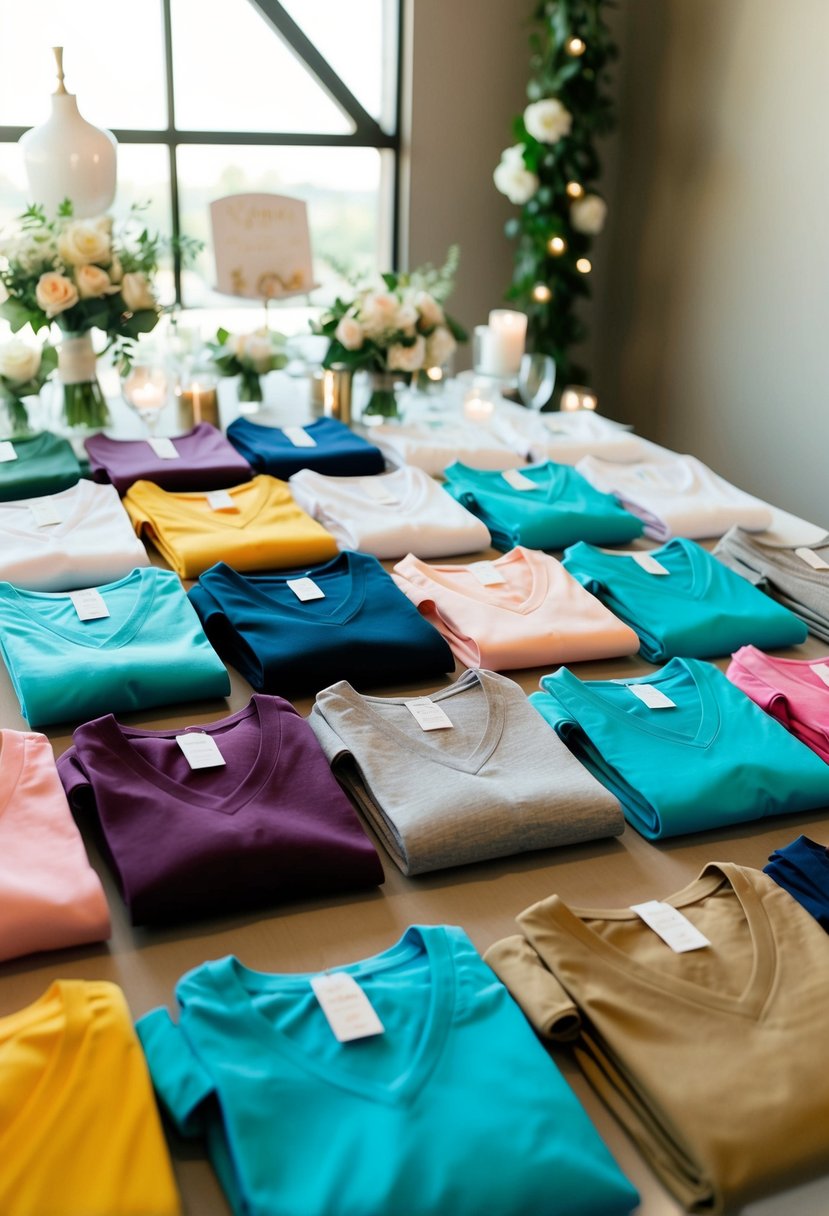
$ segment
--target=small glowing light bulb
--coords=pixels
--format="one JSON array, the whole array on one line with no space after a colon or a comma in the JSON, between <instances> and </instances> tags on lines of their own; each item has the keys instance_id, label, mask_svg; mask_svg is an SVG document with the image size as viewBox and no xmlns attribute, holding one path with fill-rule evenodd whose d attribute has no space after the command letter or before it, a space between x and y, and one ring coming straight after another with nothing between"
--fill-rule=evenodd
<instances>
[{"instance_id":1,"label":"small glowing light bulb","mask_svg":"<svg viewBox=\"0 0 829 1216\"><path fill-rule=\"evenodd\" d=\"M548 302L552 297L552 292L546 284L540 282L535 284L532 290L532 297L535 302L542 303Z\"/></svg>"},{"instance_id":2,"label":"small glowing light bulb","mask_svg":"<svg viewBox=\"0 0 829 1216\"><path fill-rule=\"evenodd\" d=\"M576 260L576 269L583 274L588 274L592 269L592 264L590 260L584 256Z\"/></svg>"},{"instance_id":3,"label":"small glowing light bulb","mask_svg":"<svg viewBox=\"0 0 829 1216\"><path fill-rule=\"evenodd\" d=\"M569 181L566 185L566 194L572 199L579 199L583 197L585 192L583 187L579 182L573 181Z\"/></svg>"},{"instance_id":4,"label":"small glowing light bulb","mask_svg":"<svg viewBox=\"0 0 829 1216\"><path fill-rule=\"evenodd\" d=\"M584 54L586 47L586 43L580 37L574 36L567 40L565 47L566 53L573 57L579 57Z\"/></svg>"},{"instance_id":5,"label":"small glowing light bulb","mask_svg":"<svg viewBox=\"0 0 829 1216\"><path fill-rule=\"evenodd\" d=\"M555 256L559 256L565 253L567 249L567 242L560 236L553 236L548 240L547 247L549 253Z\"/></svg>"}]
</instances>

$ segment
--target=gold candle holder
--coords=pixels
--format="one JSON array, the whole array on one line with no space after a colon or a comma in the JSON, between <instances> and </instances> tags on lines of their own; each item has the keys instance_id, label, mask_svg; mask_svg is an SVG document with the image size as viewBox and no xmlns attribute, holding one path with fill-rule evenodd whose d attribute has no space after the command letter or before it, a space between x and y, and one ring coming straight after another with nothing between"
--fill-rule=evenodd
<instances>
[{"instance_id":1,"label":"gold candle holder","mask_svg":"<svg viewBox=\"0 0 829 1216\"><path fill-rule=\"evenodd\" d=\"M207 423L220 429L220 420L217 387L209 378L195 380L183 387L180 393L178 411L180 428L185 431L200 423Z\"/></svg>"},{"instance_id":2,"label":"gold candle holder","mask_svg":"<svg viewBox=\"0 0 829 1216\"><path fill-rule=\"evenodd\" d=\"M352 371L346 364L334 364L331 368L325 369L323 377L323 406L325 416L335 418L347 425L351 425L352 417Z\"/></svg>"}]
</instances>

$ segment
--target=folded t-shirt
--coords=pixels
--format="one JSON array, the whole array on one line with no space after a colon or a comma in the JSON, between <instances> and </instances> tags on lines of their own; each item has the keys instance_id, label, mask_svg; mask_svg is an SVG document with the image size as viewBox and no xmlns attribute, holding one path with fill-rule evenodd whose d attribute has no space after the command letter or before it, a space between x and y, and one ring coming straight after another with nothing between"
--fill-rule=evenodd
<instances>
[{"instance_id":1,"label":"folded t-shirt","mask_svg":"<svg viewBox=\"0 0 829 1216\"><path fill-rule=\"evenodd\" d=\"M0 502L52 494L68 488L78 482L81 474L80 466L71 446L67 440L49 432L42 432L31 437L0 440Z\"/></svg>"},{"instance_id":2,"label":"folded t-shirt","mask_svg":"<svg viewBox=\"0 0 829 1216\"><path fill-rule=\"evenodd\" d=\"M150 440L121 440L111 438L100 432L84 441L93 480L100 482L111 482L122 496L136 480L149 480L167 490L207 490L231 486L254 475L251 467L218 429L206 423L201 423L185 434L159 442L171 455L159 456Z\"/></svg>"},{"instance_id":3,"label":"folded t-shirt","mask_svg":"<svg viewBox=\"0 0 829 1216\"><path fill-rule=\"evenodd\" d=\"M554 461L561 464L574 465L585 455L595 455L611 461L625 461L647 459L649 445L620 424L588 410L570 412L556 411L539 413L501 398L488 427L517 452L534 462Z\"/></svg>"},{"instance_id":4,"label":"folded t-shirt","mask_svg":"<svg viewBox=\"0 0 829 1216\"><path fill-rule=\"evenodd\" d=\"M227 429L227 438L255 470L285 480L304 467L333 476L373 475L385 471L385 461L379 449L359 436L337 419L322 418L304 426L273 427L260 425L244 417L239 417Z\"/></svg>"},{"instance_id":5,"label":"folded t-shirt","mask_svg":"<svg viewBox=\"0 0 829 1216\"><path fill-rule=\"evenodd\" d=\"M381 425L372 429L372 437L393 464L415 466L432 476L441 476L446 467L456 461L460 461L472 468L498 470L513 468L524 463L521 457L482 426L460 418L440 418L398 425Z\"/></svg>"}]
</instances>

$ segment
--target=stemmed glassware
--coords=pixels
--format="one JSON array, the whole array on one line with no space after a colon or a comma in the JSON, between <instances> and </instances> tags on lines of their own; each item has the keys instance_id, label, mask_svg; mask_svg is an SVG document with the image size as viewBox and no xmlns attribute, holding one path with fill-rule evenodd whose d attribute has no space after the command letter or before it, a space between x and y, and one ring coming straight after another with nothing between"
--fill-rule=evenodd
<instances>
[{"instance_id":1,"label":"stemmed glassware","mask_svg":"<svg viewBox=\"0 0 829 1216\"><path fill-rule=\"evenodd\" d=\"M135 364L121 381L121 392L126 403L137 414L144 424L150 437L154 436L162 412L168 403L170 387L170 379L166 368L160 364Z\"/></svg>"},{"instance_id":2,"label":"stemmed glassware","mask_svg":"<svg viewBox=\"0 0 829 1216\"><path fill-rule=\"evenodd\" d=\"M539 411L549 402L555 386L556 374L556 366L551 356L539 353L525 353L521 359L517 379L517 389L522 402L528 408Z\"/></svg>"}]
</instances>

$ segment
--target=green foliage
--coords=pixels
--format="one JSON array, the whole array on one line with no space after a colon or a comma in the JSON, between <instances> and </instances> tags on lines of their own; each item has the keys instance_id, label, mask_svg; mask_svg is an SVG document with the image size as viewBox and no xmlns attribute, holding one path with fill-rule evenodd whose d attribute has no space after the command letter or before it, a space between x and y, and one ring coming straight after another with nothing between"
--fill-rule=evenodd
<instances>
[{"instance_id":1,"label":"green foliage","mask_svg":"<svg viewBox=\"0 0 829 1216\"><path fill-rule=\"evenodd\" d=\"M572 349L587 333L578 313L579 301L590 294L589 275L579 272L576 262L590 253L594 237L576 230L571 223L571 201L566 192L568 182L579 182L587 195L594 194L601 166L594 142L614 128L615 116L610 90L610 67L619 55L602 12L611 6L610 0L545 0L535 6L531 18L534 28L529 38L531 75L526 89L529 103L545 99L557 99L572 116L571 132L553 143L540 142L527 132L523 114L513 121L514 142L524 145L523 158L526 168L538 176L539 187L517 215L506 222L506 235L517 241L512 282L506 296L528 315L528 347L551 355L556 361L559 383L588 381L587 370L572 363ZM537 301L532 294L537 283L546 285L552 293L549 301ZM557 235L566 243L566 251L557 255L549 251L548 242ZM580 38L586 46L582 55L574 55L567 49L571 38Z\"/></svg>"}]
</instances>

